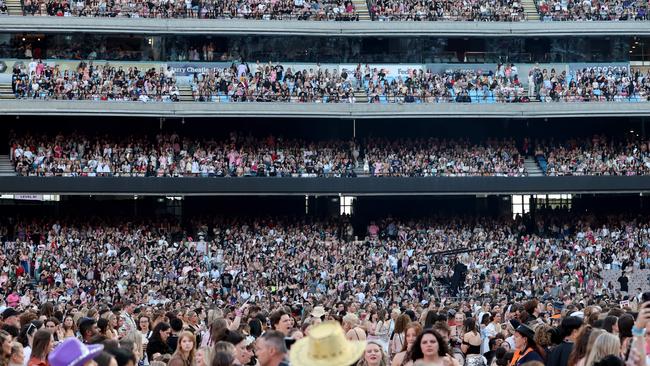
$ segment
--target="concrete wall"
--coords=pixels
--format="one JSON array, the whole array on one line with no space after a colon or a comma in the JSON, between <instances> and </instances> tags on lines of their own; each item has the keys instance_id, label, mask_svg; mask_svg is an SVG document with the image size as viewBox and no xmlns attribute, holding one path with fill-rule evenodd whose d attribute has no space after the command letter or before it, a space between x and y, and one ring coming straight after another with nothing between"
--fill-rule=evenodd
<instances>
[{"instance_id":1,"label":"concrete wall","mask_svg":"<svg viewBox=\"0 0 650 366\"><path fill-rule=\"evenodd\" d=\"M115 116L168 117L241 117L272 118L276 117L362 119L377 118L426 118L439 119L462 118L508 118L517 119L540 118L590 117L637 117L650 116L650 103L605 102L501 104L470 104L448 103L426 104L369 104L365 103L341 104L261 103L224 103L200 102L156 103L97 101L45 101L24 99L26 100L0 100L0 115L57 115L95 116L100 115Z\"/></svg>"},{"instance_id":2,"label":"concrete wall","mask_svg":"<svg viewBox=\"0 0 650 366\"><path fill-rule=\"evenodd\" d=\"M480 37L485 36L513 37L536 36L548 37L553 36L650 36L650 21L606 22L539 22L535 21L510 23L504 22L373 22L369 21L349 22L281 21L177 19L82 18L78 17L38 17L6 16L0 18L0 31L5 32L71 32L154 34L241 34L348 36L453 36L461 37L470 36Z\"/></svg>"}]
</instances>

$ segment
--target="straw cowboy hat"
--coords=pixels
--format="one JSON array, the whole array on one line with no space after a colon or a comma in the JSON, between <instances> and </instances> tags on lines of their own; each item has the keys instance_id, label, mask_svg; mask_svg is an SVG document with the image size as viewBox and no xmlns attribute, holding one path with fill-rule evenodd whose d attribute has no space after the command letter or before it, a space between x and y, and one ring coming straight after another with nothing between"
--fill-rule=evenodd
<instances>
[{"instance_id":1,"label":"straw cowboy hat","mask_svg":"<svg viewBox=\"0 0 650 366\"><path fill-rule=\"evenodd\" d=\"M349 366L354 364L364 354L366 343L365 341L350 341L346 340L343 330L337 322L329 321L317 325L310 329L308 336L297 341L292 347L290 353L290 362L292 366Z\"/></svg>"},{"instance_id":2,"label":"straw cowboy hat","mask_svg":"<svg viewBox=\"0 0 650 366\"><path fill-rule=\"evenodd\" d=\"M314 307L310 314L312 316L317 318L321 318L322 316L326 315L326 312L323 306L318 306Z\"/></svg>"}]
</instances>

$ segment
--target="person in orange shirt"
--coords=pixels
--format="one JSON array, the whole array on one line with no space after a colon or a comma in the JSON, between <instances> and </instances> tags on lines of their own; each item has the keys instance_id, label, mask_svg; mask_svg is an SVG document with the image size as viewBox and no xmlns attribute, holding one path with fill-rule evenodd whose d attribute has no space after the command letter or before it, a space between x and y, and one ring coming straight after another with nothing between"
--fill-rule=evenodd
<instances>
[{"instance_id":1,"label":"person in orange shirt","mask_svg":"<svg viewBox=\"0 0 650 366\"><path fill-rule=\"evenodd\" d=\"M53 334L49 331L44 329L41 329L36 332L33 339L31 356L28 362L27 366L49 366L48 356L52 349L54 344Z\"/></svg>"},{"instance_id":2,"label":"person in orange shirt","mask_svg":"<svg viewBox=\"0 0 650 366\"><path fill-rule=\"evenodd\" d=\"M520 366L529 361L538 361L543 363L544 361L539 350L539 346L534 342L535 333L532 329L524 324L521 324L516 328L514 337L515 345L515 352L512 360L509 366Z\"/></svg>"}]
</instances>

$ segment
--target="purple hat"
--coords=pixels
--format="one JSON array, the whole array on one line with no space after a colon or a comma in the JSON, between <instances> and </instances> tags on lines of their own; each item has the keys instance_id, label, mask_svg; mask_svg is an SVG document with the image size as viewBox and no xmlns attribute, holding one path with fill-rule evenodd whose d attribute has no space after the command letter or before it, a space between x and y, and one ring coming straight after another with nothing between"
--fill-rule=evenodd
<instances>
[{"instance_id":1,"label":"purple hat","mask_svg":"<svg viewBox=\"0 0 650 366\"><path fill-rule=\"evenodd\" d=\"M101 353L104 347L103 345L85 345L75 338L68 338L51 352L48 357L49 362L51 366L81 366Z\"/></svg>"}]
</instances>

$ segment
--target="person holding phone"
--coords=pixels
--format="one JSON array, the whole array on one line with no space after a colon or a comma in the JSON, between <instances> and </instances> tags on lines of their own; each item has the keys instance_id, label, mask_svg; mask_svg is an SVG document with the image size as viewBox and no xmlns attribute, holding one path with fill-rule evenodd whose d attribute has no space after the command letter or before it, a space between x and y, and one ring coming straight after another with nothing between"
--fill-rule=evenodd
<instances>
[{"instance_id":1,"label":"person holding phone","mask_svg":"<svg viewBox=\"0 0 650 366\"><path fill-rule=\"evenodd\" d=\"M632 329L632 336L633 336L630 347L626 356L626 366L646 366L650 360L646 351L647 346L647 327L650 320L650 293L646 292L642 296L643 303L640 308L636 320Z\"/></svg>"}]
</instances>

